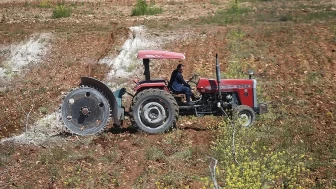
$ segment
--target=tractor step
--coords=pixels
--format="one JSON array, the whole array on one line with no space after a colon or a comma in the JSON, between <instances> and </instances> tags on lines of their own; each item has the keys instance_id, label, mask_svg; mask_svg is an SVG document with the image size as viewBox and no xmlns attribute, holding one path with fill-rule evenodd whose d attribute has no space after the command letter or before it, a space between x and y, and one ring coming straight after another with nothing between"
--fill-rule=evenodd
<instances>
[{"instance_id":1,"label":"tractor step","mask_svg":"<svg viewBox=\"0 0 336 189\"><path fill-rule=\"evenodd\" d=\"M179 109L194 109L201 106L202 105L182 105L184 106L179 106Z\"/></svg>"}]
</instances>

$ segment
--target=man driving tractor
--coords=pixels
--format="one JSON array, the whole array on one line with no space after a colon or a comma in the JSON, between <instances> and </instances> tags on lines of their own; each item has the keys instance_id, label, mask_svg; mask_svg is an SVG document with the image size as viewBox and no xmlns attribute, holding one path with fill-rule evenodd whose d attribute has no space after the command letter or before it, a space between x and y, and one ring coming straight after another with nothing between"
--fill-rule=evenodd
<instances>
[{"instance_id":1,"label":"man driving tractor","mask_svg":"<svg viewBox=\"0 0 336 189\"><path fill-rule=\"evenodd\" d=\"M182 74L184 69L184 65L182 64L178 64L177 68L172 72L170 80L169 85L168 87L175 93L182 93L186 95L186 100L188 105L194 105L194 104L191 100L191 96L192 94L190 86L183 78Z\"/></svg>"}]
</instances>

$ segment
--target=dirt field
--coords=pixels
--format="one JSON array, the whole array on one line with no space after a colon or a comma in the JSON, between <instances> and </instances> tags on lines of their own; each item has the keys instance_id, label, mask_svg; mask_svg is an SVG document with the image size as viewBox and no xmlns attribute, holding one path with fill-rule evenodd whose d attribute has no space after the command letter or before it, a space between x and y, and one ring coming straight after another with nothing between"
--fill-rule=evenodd
<instances>
[{"instance_id":1,"label":"dirt field","mask_svg":"<svg viewBox=\"0 0 336 189\"><path fill-rule=\"evenodd\" d=\"M66 1L65 6L72 9L70 17L53 19L52 15L58 1L8 1L0 1L0 106L2 110L0 117L0 139L6 139L26 132L24 139L0 142L0 185L4 188L199 188L208 186L202 178L209 177L209 157L214 154L212 147L219 131L215 128L223 119L216 117L180 117L176 130L161 135L149 135L133 130L127 121L121 129L112 128L112 123L99 135L84 137L74 136L62 133L61 122L54 117L46 121L39 121L58 111L63 95L71 89L77 87L81 76L90 76L104 81L113 88L126 87L132 93L132 77L143 78L141 62L134 57L137 50L150 48L180 52L186 55L184 77L188 78L196 73L203 77L215 77L214 57L218 52L223 77L248 77L246 71L253 68L258 84L258 99L269 104L270 114L257 118L255 128L265 135L260 139L273 150L299 151L312 158L313 162L306 166L309 171L307 187L322 188L336 188L336 111L336 86L336 4L331 0L301 0L297 1L249 0L240 1L234 15L224 11L232 8L234 1L224 0L188 0L154 1L163 11L160 15L130 16L136 1L126 1L122 3L115 1ZM167 78L179 61L154 61L152 78ZM119 76L115 71L116 67L124 69ZM118 66L115 57L119 57L122 63ZM25 65L11 67L20 63Z\"/></svg>"}]
</instances>

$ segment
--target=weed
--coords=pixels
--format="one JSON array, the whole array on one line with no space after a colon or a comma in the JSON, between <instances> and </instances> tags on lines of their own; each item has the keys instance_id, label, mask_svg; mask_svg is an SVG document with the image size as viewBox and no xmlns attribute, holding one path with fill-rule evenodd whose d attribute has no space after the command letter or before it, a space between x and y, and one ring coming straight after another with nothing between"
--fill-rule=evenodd
<instances>
[{"instance_id":1,"label":"weed","mask_svg":"<svg viewBox=\"0 0 336 189\"><path fill-rule=\"evenodd\" d=\"M69 156L69 152L61 148L57 147L58 148L53 148L52 151L48 152L49 153L45 153L41 155L40 154L39 160L41 163L45 165L49 164L53 164L57 162L58 161L62 161L67 160L67 159Z\"/></svg>"},{"instance_id":2,"label":"weed","mask_svg":"<svg viewBox=\"0 0 336 189\"><path fill-rule=\"evenodd\" d=\"M48 110L48 108L44 107L40 107L39 106L38 111L43 114L47 114Z\"/></svg>"},{"instance_id":3,"label":"weed","mask_svg":"<svg viewBox=\"0 0 336 189\"><path fill-rule=\"evenodd\" d=\"M171 0L167 2L169 6L170 5L179 5L183 3L183 1Z\"/></svg>"},{"instance_id":4,"label":"weed","mask_svg":"<svg viewBox=\"0 0 336 189\"><path fill-rule=\"evenodd\" d=\"M64 4L61 4L57 5L53 11L52 18L54 19L61 18L70 17L72 12L73 11L69 8L67 8Z\"/></svg>"},{"instance_id":5,"label":"weed","mask_svg":"<svg viewBox=\"0 0 336 189\"><path fill-rule=\"evenodd\" d=\"M319 12L309 13L305 18L305 20L309 21L316 20L330 20L335 18L336 16L336 11L317 11Z\"/></svg>"},{"instance_id":6,"label":"weed","mask_svg":"<svg viewBox=\"0 0 336 189\"><path fill-rule=\"evenodd\" d=\"M132 10L132 12L131 16L149 15L154 15L159 14L163 12L162 8L154 7L151 6L147 4L145 0L138 0L135 6Z\"/></svg>"},{"instance_id":7,"label":"weed","mask_svg":"<svg viewBox=\"0 0 336 189\"><path fill-rule=\"evenodd\" d=\"M162 176L159 181L156 181L155 184L157 189L164 189L169 187L170 188L180 188L181 186L181 184L175 181L183 179L183 175L182 173L174 172L170 172L165 175Z\"/></svg>"},{"instance_id":8,"label":"weed","mask_svg":"<svg viewBox=\"0 0 336 189\"><path fill-rule=\"evenodd\" d=\"M293 19L291 15L289 14L284 15L280 16L279 20L284 22L288 21L292 21Z\"/></svg>"},{"instance_id":9,"label":"weed","mask_svg":"<svg viewBox=\"0 0 336 189\"><path fill-rule=\"evenodd\" d=\"M187 149L180 151L177 152L170 157L171 160L172 158L175 162L175 160L178 161L183 161L191 159L191 158L193 154L193 149L191 148L187 148Z\"/></svg>"},{"instance_id":10,"label":"weed","mask_svg":"<svg viewBox=\"0 0 336 189\"><path fill-rule=\"evenodd\" d=\"M51 181L53 182L57 181L58 177L59 179L60 174L58 168L55 166L51 166L49 170L50 178Z\"/></svg>"},{"instance_id":11,"label":"weed","mask_svg":"<svg viewBox=\"0 0 336 189\"><path fill-rule=\"evenodd\" d=\"M108 163L115 161L118 156L118 154L117 149L113 148L111 149L104 155L103 159L106 160L107 164Z\"/></svg>"},{"instance_id":12,"label":"weed","mask_svg":"<svg viewBox=\"0 0 336 189\"><path fill-rule=\"evenodd\" d=\"M232 2L231 0L231 5L229 9L225 10L220 10L213 16L205 18L202 19L202 23L208 24L212 23L216 23L222 25L230 24L235 23L239 23L244 21L243 15L251 11L250 10L250 9L242 7L241 8L238 0L233 0Z\"/></svg>"},{"instance_id":13,"label":"weed","mask_svg":"<svg viewBox=\"0 0 336 189\"><path fill-rule=\"evenodd\" d=\"M42 0L38 5L38 7L43 8L51 8L52 6L51 2L49 1L51 0Z\"/></svg>"},{"instance_id":14,"label":"weed","mask_svg":"<svg viewBox=\"0 0 336 189\"><path fill-rule=\"evenodd\" d=\"M135 62L133 62L129 64L126 69L127 72L132 72L137 69L137 65L139 65Z\"/></svg>"},{"instance_id":15,"label":"weed","mask_svg":"<svg viewBox=\"0 0 336 189\"><path fill-rule=\"evenodd\" d=\"M230 31L228 35L229 43L228 48L232 53L229 62L230 63L228 68L225 73L225 76L229 78L242 78L246 75L244 71L248 65L247 64L244 60L244 57L241 56L243 53L246 44L243 43L243 39L245 35L243 31L239 29L237 29Z\"/></svg>"},{"instance_id":16,"label":"weed","mask_svg":"<svg viewBox=\"0 0 336 189\"><path fill-rule=\"evenodd\" d=\"M304 178L308 171L304 166L309 158L304 154L296 154L287 149L286 151L276 150L267 147L264 143L256 142L257 141L262 141L258 135L258 130L253 128L247 129L237 129L236 132L235 139L232 137L233 127L223 123L217 139L213 148L216 158L221 162L217 170L218 178L221 182L225 183L225 187L230 188L266 188L264 187L274 188L283 187L298 188L306 186L307 182ZM237 159L237 164L232 160ZM234 146L232 140L235 140Z\"/></svg>"},{"instance_id":17,"label":"weed","mask_svg":"<svg viewBox=\"0 0 336 189\"><path fill-rule=\"evenodd\" d=\"M331 41L336 44L336 25L332 25L330 26L330 30L331 30L333 34L331 38ZM332 62L331 60L330 62Z\"/></svg>"},{"instance_id":18,"label":"weed","mask_svg":"<svg viewBox=\"0 0 336 189\"><path fill-rule=\"evenodd\" d=\"M15 152L15 148L14 145L12 146L8 146L8 147L5 151L1 151L0 156L0 167L6 164L10 161L10 156Z\"/></svg>"},{"instance_id":19,"label":"weed","mask_svg":"<svg viewBox=\"0 0 336 189\"><path fill-rule=\"evenodd\" d=\"M307 78L306 79L308 83L313 84L319 81L319 79L323 77L321 73L319 72L311 72L307 74Z\"/></svg>"},{"instance_id":20,"label":"weed","mask_svg":"<svg viewBox=\"0 0 336 189\"><path fill-rule=\"evenodd\" d=\"M165 157L164 152L160 149L154 146L153 146L149 148L146 152L145 156L147 160L153 160L155 161L160 160Z\"/></svg>"},{"instance_id":21,"label":"weed","mask_svg":"<svg viewBox=\"0 0 336 189\"><path fill-rule=\"evenodd\" d=\"M220 4L218 0L211 0L210 3L210 4L215 5L219 5Z\"/></svg>"}]
</instances>

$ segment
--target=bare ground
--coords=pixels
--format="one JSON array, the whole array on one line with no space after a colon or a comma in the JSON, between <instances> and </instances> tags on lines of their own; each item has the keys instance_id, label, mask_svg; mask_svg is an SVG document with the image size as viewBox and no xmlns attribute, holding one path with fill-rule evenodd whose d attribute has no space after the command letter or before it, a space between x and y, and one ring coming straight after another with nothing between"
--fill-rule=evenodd
<instances>
[{"instance_id":1,"label":"bare ground","mask_svg":"<svg viewBox=\"0 0 336 189\"><path fill-rule=\"evenodd\" d=\"M203 3L188 1L159 2L158 6L163 6L164 13L156 16L129 17L133 4L118 5L111 1L77 3L69 4L74 11L70 18L51 19L53 7L40 7L39 2L27 3L15 1L0 4L0 46L4 47L24 41L37 33L50 32L53 36L50 43L51 48L44 57L42 63L36 66L30 66L24 74L4 83L6 87L0 91L2 113L0 117L0 139L24 132L26 123L31 124L56 110L61 102L62 94L77 86L80 76L85 75L105 80L110 68L106 65L99 64L99 60L107 56L118 55L123 44L129 36L129 27L143 25L154 35L187 35L164 45L163 49L185 53L187 58L185 75L186 79L193 73L197 73L204 77L214 77L214 55L218 53L223 72L228 71L233 54L228 35L233 31L242 30L245 34L240 46L240 57L248 63L244 70L254 68L261 90L260 96L269 103L271 110L277 115L272 125L277 127L274 134L273 145L286 144L302 146L315 157L315 164L311 169L310 180L318 186L335 187L336 153L334 137L336 133L335 95L336 67L336 36L335 20L303 20L316 10L335 11L335 5L330 1L298 1L290 4L293 9L280 8L285 2L266 1L258 5L243 3L259 11L254 20L237 24L220 25L201 22L203 16L212 15L219 9L228 6L228 1L211 1ZM178 129L166 134L156 135L149 135L129 129L127 122L121 130L113 128L97 136L81 137L60 134L39 145L4 143L0 144L0 185L9 188L159 188L161 182L173 188L181 188L185 186L192 188L200 188L204 185L200 178L209 175L207 157L211 152L210 148L217 131L211 128L221 120L211 117L201 118L183 117L179 120ZM166 78L169 72L175 68L178 62L164 61L155 65L154 77ZM256 127L264 128L264 123L257 120ZM0 62L8 58L0 53ZM127 82L131 85L131 81L121 80L117 82ZM31 110L28 122L27 115ZM290 13L291 17L283 17Z\"/></svg>"}]
</instances>

